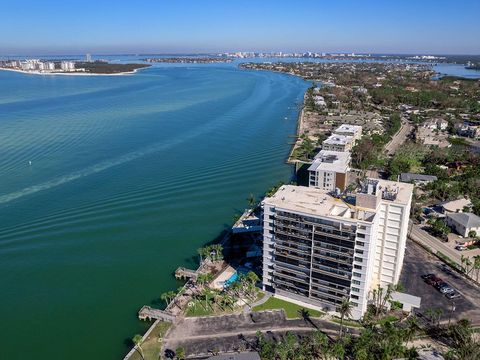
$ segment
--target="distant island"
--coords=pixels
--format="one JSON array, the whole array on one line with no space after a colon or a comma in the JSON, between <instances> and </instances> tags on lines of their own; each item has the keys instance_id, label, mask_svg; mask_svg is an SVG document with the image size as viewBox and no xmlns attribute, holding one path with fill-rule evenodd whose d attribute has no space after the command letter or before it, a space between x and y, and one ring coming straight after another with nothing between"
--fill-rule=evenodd
<instances>
[{"instance_id":1,"label":"distant island","mask_svg":"<svg viewBox=\"0 0 480 360\"><path fill-rule=\"evenodd\" d=\"M146 64L139 64L135 63L123 64L113 64L103 60L91 61L52 60L25 59L27 60L14 60L0 61L0 70L7 70L31 74L50 75L116 75L131 74L142 68L150 67L152 65Z\"/></svg>"},{"instance_id":2,"label":"distant island","mask_svg":"<svg viewBox=\"0 0 480 360\"><path fill-rule=\"evenodd\" d=\"M466 66L465 69L472 70L480 70L480 62L479 64Z\"/></svg>"},{"instance_id":3,"label":"distant island","mask_svg":"<svg viewBox=\"0 0 480 360\"><path fill-rule=\"evenodd\" d=\"M86 73L97 74L111 74L128 73L132 73L139 69L140 69L152 66L148 64L131 63L125 64L116 63L118 64L107 63L107 62L96 61L94 62L76 62L76 66L84 69Z\"/></svg>"},{"instance_id":4,"label":"distant island","mask_svg":"<svg viewBox=\"0 0 480 360\"><path fill-rule=\"evenodd\" d=\"M148 58L142 59L142 61L154 63L228 63L233 61L233 58L222 57L224 58L216 57L165 57L163 58Z\"/></svg>"}]
</instances>

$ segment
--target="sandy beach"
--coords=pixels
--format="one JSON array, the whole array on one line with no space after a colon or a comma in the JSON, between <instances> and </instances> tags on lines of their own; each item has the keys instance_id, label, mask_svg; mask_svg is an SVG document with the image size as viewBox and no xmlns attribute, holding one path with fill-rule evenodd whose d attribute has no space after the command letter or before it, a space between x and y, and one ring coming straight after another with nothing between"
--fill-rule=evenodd
<instances>
[{"instance_id":1,"label":"sandy beach","mask_svg":"<svg viewBox=\"0 0 480 360\"><path fill-rule=\"evenodd\" d=\"M128 72L123 72L108 74L95 73L79 72L49 72L31 71L17 70L19 69L4 68L0 67L0 70L16 72L25 74L34 75L57 76L57 75L64 76L111 76L130 75L134 74L141 69L136 69L132 71Z\"/></svg>"}]
</instances>

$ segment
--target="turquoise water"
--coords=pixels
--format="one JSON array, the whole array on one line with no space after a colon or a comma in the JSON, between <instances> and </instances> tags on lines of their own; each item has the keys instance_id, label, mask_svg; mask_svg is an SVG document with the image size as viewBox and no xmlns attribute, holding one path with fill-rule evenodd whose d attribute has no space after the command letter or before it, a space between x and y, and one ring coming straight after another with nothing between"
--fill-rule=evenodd
<instances>
[{"instance_id":1,"label":"turquoise water","mask_svg":"<svg viewBox=\"0 0 480 360\"><path fill-rule=\"evenodd\" d=\"M196 249L215 238L247 204L246 199L250 193L259 195L280 180L289 180L292 169L284 163L289 150L289 136L295 132L298 107L308 83L294 77L275 73L242 71L232 66L156 66L132 76L95 77L35 76L0 71L0 320L0 359L120 359L128 350L123 341L146 329L135 317L140 306L158 299L161 293L178 287L171 274L177 266L195 266Z\"/></svg>"},{"instance_id":2,"label":"turquoise water","mask_svg":"<svg viewBox=\"0 0 480 360\"><path fill-rule=\"evenodd\" d=\"M238 274L236 271L231 277L224 282L224 286L227 287L228 287L233 283L238 280Z\"/></svg>"}]
</instances>

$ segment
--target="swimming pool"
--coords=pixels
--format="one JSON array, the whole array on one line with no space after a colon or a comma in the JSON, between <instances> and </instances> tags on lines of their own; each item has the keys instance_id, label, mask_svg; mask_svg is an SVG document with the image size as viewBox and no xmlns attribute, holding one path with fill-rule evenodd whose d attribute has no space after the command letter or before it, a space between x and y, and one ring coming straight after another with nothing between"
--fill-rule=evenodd
<instances>
[{"instance_id":1,"label":"swimming pool","mask_svg":"<svg viewBox=\"0 0 480 360\"><path fill-rule=\"evenodd\" d=\"M227 287L228 287L233 283L238 280L238 272L235 272L231 277L224 282L224 286Z\"/></svg>"}]
</instances>

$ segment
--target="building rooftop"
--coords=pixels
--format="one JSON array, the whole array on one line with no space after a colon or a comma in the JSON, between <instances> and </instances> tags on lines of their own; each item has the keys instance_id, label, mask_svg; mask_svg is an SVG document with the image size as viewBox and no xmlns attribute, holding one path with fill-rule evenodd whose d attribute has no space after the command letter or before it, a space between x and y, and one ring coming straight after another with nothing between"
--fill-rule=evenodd
<instances>
[{"instance_id":1,"label":"building rooftop","mask_svg":"<svg viewBox=\"0 0 480 360\"><path fill-rule=\"evenodd\" d=\"M340 219L356 221L354 220L372 221L375 214L374 212L362 210L358 211L355 207L338 198L333 197L326 191L310 187L306 187L289 185L283 185L272 197L265 198L264 203L270 205L283 209L291 211L314 215L328 217L337 217Z\"/></svg>"},{"instance_id":2,"label":"building rooftop","mask_svg":"<svg viewBox=\"0 0 480 360\"><path fill-rule=\"evenodd\" d=\"M289 185L284 185L278 189L276 193L272 196L264 199L264 204L274 206L286 210L320 216L331 217L336 217L340 220L359 220L369 222L373 221L379 202L385 202L406 205L410 202L414 186L410 184L378 179L369 179L365 182L368 186L363 188L352 195L355 199L353 203L349 197L335 197L329 192L318 188Z\"/></svg>"},{"instance_id":3,"label":"building rooftop","mask_svg":"<svg viewBox=\"0 0 480 360\"><path fill-rule=\"evenodd\" d=\"M464 207L471 207L472 205L471 201L468 199L463 198L459 199L443 203L442 206L443 210L449 212L457 212L457 210L462 211Z\"/></svg>"},{"instance_id":4,"label":"building rooftop","mask_svg":"<svg viewBox=\"0 0 480 360\"><path fill-rule=\"evenodd\" d=\"M422 181L433 181L437 180L437 177L432 175L417 174L411 173L401 173L400 176L400 181L403 182Z\"/></svg>"},{"instance_id":5,"label":"building rooftop","mask_svg":"<svg viewBox=\"0 0 480 360\"><path fill-rule=\"evenodd\" d=\"M475 228L480 227L480 217L472 213L449 213L451 214L447 214L447 216L466 228Z\"/></svg>"},{"instance_id":6,"label":"building rooftop","mask_svg":"<svg viewBox=\"0 0 480 360\"><path fill-rule=\"evenodd\" d=\"M394 181L379 179L366 179L364 186L361 191L357 191L357 194L367 194L379 196L382 201L387 201L391 203L406 205L410 202L414 187L413 184Z\"/></svg>"},{"instance_id":7,"label":"building rooftop","mask_svg":"<svg viewBox=\"0 0 480 360\"><path fill-rule=\"evenodd\" d=\"M356 125L343 124L337 128L334 132L343 133L343 132L354 133L360 132L362 130L362 126Z\"/></svg>"},{"instance_id":8,"label":"building rooftop","mask_svg":"<svg viewBox=\"0 0 480 360\"><path fill-rule=\"evenodd\" d=\"M344 145L352 142L353 140L354 139L350 136L341 135L333 134L332 134L331 136L326 139L323 143L331 145Z\"/></svg>"},{"instance_id":9,"label":"building rooftop","mask_svg":"<svg viewBox=\"0 0 480 360\"><path fill-rule=\"evenodd\" d=\"M345 172L348 168L350 160L350 153L346 152L341 152L322 150L315 156L313 163L308 169L308 171L315 171L322 170L326 171Z\"/></svg>"}]
</instances>

